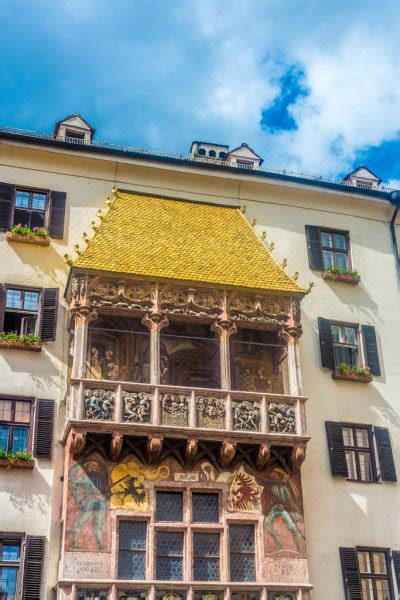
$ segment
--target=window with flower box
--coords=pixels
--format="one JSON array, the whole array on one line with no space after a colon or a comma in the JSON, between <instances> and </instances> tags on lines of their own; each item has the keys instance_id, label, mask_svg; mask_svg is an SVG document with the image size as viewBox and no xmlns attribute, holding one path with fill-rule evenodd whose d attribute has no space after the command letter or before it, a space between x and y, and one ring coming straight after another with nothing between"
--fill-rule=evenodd
<instances>
[{"instance_id":1,"label":"window with flower box","mask_svg":"<svg viewBox=\"0 0 400 600\"><path fill-rule=\"evenodd\" d=\"M0 398L0 450L13 453L24 452L29 452L31 435L32 409L33 404L31 400Z\"/></svg>"},{"instance_id":2,"label":"window with flower box","mask_svg":"<svg viewBox=\"0 0 400 600\"><path fill-rule=\"evenodd\" d=\"M0 538L0 598L3 600L13 600L17 598L18 588L18 582L20 570L22 536L14 537L11 535L7 537L5 535Z\"/></svg>"}]
</instances>

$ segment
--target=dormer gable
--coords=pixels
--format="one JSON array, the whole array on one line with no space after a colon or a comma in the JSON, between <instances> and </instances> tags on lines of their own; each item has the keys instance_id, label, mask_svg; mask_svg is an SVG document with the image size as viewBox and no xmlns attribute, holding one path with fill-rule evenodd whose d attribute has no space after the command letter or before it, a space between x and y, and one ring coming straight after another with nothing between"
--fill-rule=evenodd
<instances>
[{"instance_id":1,"label":"dormer gable","mask_svg":"<svg viewBox=\"0 0 400 600\"><path fill-rule=\"evenodd\" d=\"M210 159L225 160L226 157L229 151L229 146L227 145L198 141L193 141L191 145L190 152L193 158L201 158Z\"/></svg>"},{"instance_id":2,"label":"dormer gable","mask_svg":"<svg viewBox=\"0 0 400 600\"><path fill-rule=\"evenodd\" d=\"M65 140L78 143L90 144L96 130L84 119L80 115L75 113L57 122L54 131L54 138L60 140Z\"/></svg>"},{"instance_id":3,"label":"dormer gable","mask_svg":"<svg viewBox=\"0 0 400 600\"><path fill-rule=\"evenodd\" d=\"M344 177L344 181L346 181L353 185L356 185L364 187L375 187L379 185L382 180L377 176L369 169L365 166L361 165Z\"/></svg>"},{"instance_id":4,"label":"dormer gable","mask_svg":"<svg viewBox=\"0 0 400 600\"><path fill-rule=\"evenodd\" d=\"M248 144L242 143L240 146L230 151L227 156L226 161L229 164L240 167L245 168L257 168L261 166L263 160L253 149L248 146Z\"/></svg>"}]
</instances>

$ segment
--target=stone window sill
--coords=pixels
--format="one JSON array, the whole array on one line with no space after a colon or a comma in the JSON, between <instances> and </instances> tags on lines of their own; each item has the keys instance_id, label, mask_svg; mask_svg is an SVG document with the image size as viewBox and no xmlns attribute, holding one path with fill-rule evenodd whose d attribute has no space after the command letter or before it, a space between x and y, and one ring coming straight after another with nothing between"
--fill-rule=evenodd
<instances>
[{"instance_id":1,"label":"stone window sill","mask_svg":"<svg viewBox=\"0 0 400 600\"><path fill-rule=\"evenodd\" d=\"M50 246L50 238L44 238L37 236L31 236L25 235L15 234L11 232L6 232L6 238L8 242L17 243L23 243L44 246Z\"/></svg>"},{"instance_id":2,"label":"stone window sill","mask_svg":"<svg viewBox=\"0 0 400 600\"><path fill-rule=\"evenodd\" d=\"M367 374L361 375L353 373L346 374L342 373L338 370L334 370L332 373L332 379L337 380L350 381L354 381L362 383L370 383L373 379L371 375Z\"/></svg>"},{"instance_id":3,"label":"stone window sill","mask_svg":"<svg viewBox=\"0 0 400 600\"><path fill-rule=\"evenodd\" d=\"M350 275L352 274L336 273L332 273L328 271L324 271L323 274L323 278L324 280L335 281L356 285L360 282L360 276Z\"/></svg>"},{"instance_id":4,"label":"stone window sill","mask_svg":"<svg viewBox=\"0 0 400 600\"><path fill-rule=\"evenodd\" d=\"M28 460L21 460L11 461L5 458L0 458L0 468L15 469L33 469L35 464L35 463L34 459Z\"/></svg>"},{"instance_id":5,"label":"stone window sill","mask_svg":"<svg viewBox=\"0 0 400 600\"><path fill-rule=\"evenodd\" d=\"M14 342L0 341L0 348L31 351L36 352L40 352L42 348L42 347L41 343L35 344L25 344Z\"/></svg>"}]
</instances>

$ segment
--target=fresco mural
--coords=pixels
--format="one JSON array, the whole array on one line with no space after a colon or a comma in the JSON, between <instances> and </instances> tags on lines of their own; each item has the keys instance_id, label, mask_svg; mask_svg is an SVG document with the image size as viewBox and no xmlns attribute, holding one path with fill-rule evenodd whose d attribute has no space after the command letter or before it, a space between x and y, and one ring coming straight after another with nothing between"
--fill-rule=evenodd
<instances>
[{"instance_id":1,"label":"fresco mural","mask_svg":"<svg viewBox=\"0 0 400 600\"><path fill-rule=\"evenodd\" d=\"M170 474L170 470L168 466L164 465L158 468L142 467L135 461L118 464L111 471L111 482L112 480L110 499L111 507L118 508L141 511L147 510L149 506L148 493L145 487L145 482L149 481L169 479Z\"/></svg>"}]
</instances>

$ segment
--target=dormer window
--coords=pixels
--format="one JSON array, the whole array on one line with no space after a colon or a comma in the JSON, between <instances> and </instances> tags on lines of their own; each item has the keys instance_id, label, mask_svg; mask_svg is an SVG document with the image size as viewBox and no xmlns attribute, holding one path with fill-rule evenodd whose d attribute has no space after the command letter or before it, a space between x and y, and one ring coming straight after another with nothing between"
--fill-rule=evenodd
<instances>
[{"instance_id":1,"label":"dormer window","mask_svg":"<svg viewBox=\"0 0 400 600\"><path fill-rule=\"evenodd\" d=\"M344 181L351 185L361 187L365 189L370 189L379 186L382 180L369 169L366 166L362 165L344 177Z\"/></svg>"},{"instance_id":2,"label":"dormer window","mask_svg":"<svg viewBox=\"0 0 400 600\"><path fill-rule=\"evenodd\" d=\"M56 123L54 134L55 139L72 143L85 144L90 144L95 132L94 128L78 114L73 114Z\"/></svg>"},{"instance_id":3,"label":"dormer window","mask_svg":"<svg viewBox=\"0 0 400 600\"><path fill-rule=\"evenodd\" d=\"M216 151L214 150L210 150L209 153L209 157L214 158L216 158Z\"/></svg>"},{"instance_id":4,"label":"dormer window","mask_svg":"<svg viewBox=\"0 0 400 600\"><path fill-rule=\"evenodd\" d=\"M85 138L85 133L76 131L66 130L66 138L83 142Z\"/></svg>"},{"instance_id":5,"label":"dormer window","mask_svg":"<svg viewBox=\"0 0 400 600\"><path fill-rule=\"evenodd\" d=\"M198 151L198 155L203 156L207 155L206 154L206 150L203 148L199 148Z\"/></svg>"}]
</instances>

